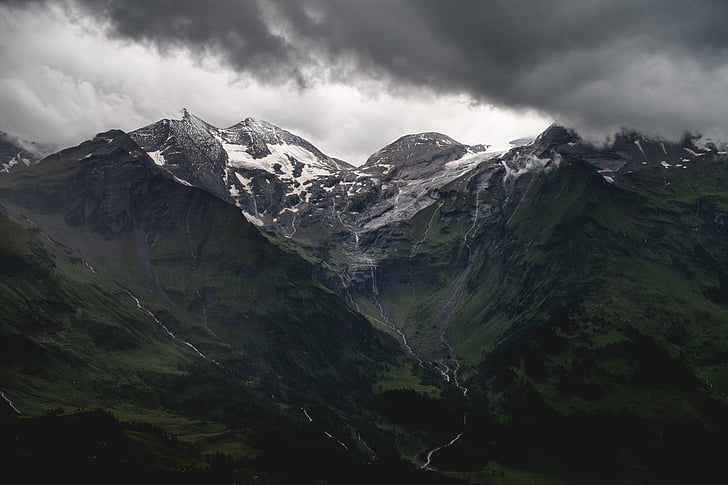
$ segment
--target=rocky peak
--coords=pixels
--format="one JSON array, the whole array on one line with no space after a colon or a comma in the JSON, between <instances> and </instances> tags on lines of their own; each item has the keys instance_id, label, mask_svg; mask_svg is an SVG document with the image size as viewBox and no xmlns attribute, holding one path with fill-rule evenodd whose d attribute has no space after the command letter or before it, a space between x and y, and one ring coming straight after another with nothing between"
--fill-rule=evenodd
<instances>
[{"instance_id":1,"label":"rocky peak","mask_svg":"<svg viewBox=\"0 0 728 485\"><path fill-rule=\"evenodd\" d=\"M468 147L443 134L434 132L427 132L415 134L405 135L372 155L363 166L386 165L406 166L426 162L439 162L444 163L461 157L467 151Z\"/></svg>"},{"instance_id":2,"label":"rocky peak","mask_svg":"<svg viewBox=\"0 0 728 485\"><path fill-rule=\"evenodd\" d=\"M580 139L576 133L572 130L556 124L552 124L534 140L533 145L538 148L544 150L554 148L565 144L578 142Z\"/></svg>"}]
</instances>

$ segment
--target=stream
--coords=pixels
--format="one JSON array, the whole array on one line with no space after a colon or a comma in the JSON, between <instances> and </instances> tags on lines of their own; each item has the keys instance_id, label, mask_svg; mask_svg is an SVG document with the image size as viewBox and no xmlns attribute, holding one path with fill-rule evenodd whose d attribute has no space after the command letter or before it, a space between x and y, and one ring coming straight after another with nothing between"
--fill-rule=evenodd
<instances>
[{"instance_id":1,"label":"stream","mask_svg":"<svg viewBox=\"0 0 728 485\"><path fill-rule=\"evenodd\" d=\"M182 343L187 346L191 349L197 354L201 357L206 360L211 360L192 344L184 340L178 338L149 310L141 304L140 300L130 292L126 291L129 296L135 301L137 307L149 315L168 335L171 339L176 340ZM215 364L220 365L220 364L213 360L212 360Z\"/></svg>"},{"instance_id":2,"label":"stream","mask_svg":"<svg viewBox=\"0 0 728 485\"><path fill-rule=\"evenodd\" d=\"M0 395L17 414L22 414L18 407L16 406L10 398L8 398L6 394L2 391L0 391Z\"/></svg>"},{"instance_id":3,"label":"stream","mask_svg":"<svg viewBox=\"0 0 728 485\"><path fill-rule=\"evenodd\" d=\"M409 344L404 333L390 321L384 312L384 310L378 298L379 293L376 281L376 265L371 265L370 267L372 283L372 292L373 300L378 308L382 319L381 322L383 325L399 334L408 352L413 358L417 360L420 366L423 366L423 360L417 355Z\"/></svg>"},{"instance_id":4,"label":"stream","mask_svg":"<svg viewBox=\"0 0 728 485\"><path fill-rule=\"evenodd\" d=\"M449 323L453 316L462 296L466 282L480 248L479 246L471 247L468 241L468 237L475 228L479 217L480 195L480 190L476 190L476 201L472 225L466 232L463 241L468 250L468 258L466 266L454 283L452 292L443 305L438 320L443 322L440 332L440 341L448 350L447 361L443 360L434 364L447 383L452 382L462 393L463 397L467 399L468 388L461 384L458 378L458 372L460 368L460 364L453 347L446 338L445 333ZM467 410L463 415L463 429L447 443L436 447L429 451L426 456L426 461L419 469L429 468L434 454L455 444L463 435L467 422ZM447 362L453 363L452 378L450 374L451 369Z\"/></svg>"}]
</instances>

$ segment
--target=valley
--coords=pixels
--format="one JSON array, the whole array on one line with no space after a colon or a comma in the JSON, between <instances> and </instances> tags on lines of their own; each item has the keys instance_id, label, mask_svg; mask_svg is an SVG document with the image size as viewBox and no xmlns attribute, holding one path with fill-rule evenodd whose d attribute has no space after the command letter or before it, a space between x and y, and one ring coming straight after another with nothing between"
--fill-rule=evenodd
<instances>
[{"instance_id":1,"label":"valley","mask_svg":"<svg viewBox=\"0 0 728 485\"><path fill-rule=\"evenodd\" d=\"M31 443L58 440L53 430L73 422L102 422L110 437L135 436L142 425L147 445L133 440L119 446L125 459L149 458L140 475L156 470L179 477L181 468L194 470L194 480L287 483L519 483L527 477L534 483L687 483L714 474L728 433L728 272L728 158L723 149L686 136L679 144L624 131L606 146L596 147L569 130L554 125L534 140L505 152L489 152L487 145L467 146L439 133L406 134L357 167L330 157L303 139L269 123L248 119L225 129L216 128L185 110L181 120L163 120L129 133L115 130L32 163L15 164L0 176L0 274L2 371L0 379L6 425L23 444L14 455L22 463L51 456ZM73 463L90 463L84 454L68 458ZM83 414L98 408L114 416ZM106 438L92 437L80 449ZM20 413L38 421L17 421Z\"/></svg>"}]
</instances>

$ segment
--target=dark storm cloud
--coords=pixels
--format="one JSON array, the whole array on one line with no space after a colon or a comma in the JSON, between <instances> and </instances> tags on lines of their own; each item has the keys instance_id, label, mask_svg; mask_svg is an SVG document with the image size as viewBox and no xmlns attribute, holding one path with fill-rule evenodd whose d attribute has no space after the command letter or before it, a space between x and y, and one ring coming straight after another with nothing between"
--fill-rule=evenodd
<instances>
[{"instance_id":1,"label":"dark storm cloud","mask_svg":"<svg viewBox=\"0 0 728 485\"><path fill-rule=\"evenodd\" d=\"M656 130L673 137L684 130L709 131L728 126L728 31L725 27L728 5L724 0L544 0L538 1L342 0L186 0L77 0L95 16L109 22L112 36L152 43L163 49L182 45L201 56L218 55L237 70L270 82L292 80L303 86L322 80L353 82L374 78L385 81L390 89L424 87L438 92L465 93L479 101L517 108L532 108L588 130L625 126Z\"/></svg>"}]
</instances>

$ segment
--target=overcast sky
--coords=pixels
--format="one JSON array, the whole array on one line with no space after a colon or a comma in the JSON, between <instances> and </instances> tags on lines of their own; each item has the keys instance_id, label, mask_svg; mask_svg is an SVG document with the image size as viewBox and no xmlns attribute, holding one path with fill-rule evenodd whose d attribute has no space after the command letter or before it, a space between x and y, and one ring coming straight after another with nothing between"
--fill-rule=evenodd
<instances>
[{"instance_id":1,"label":"overcast sky","mask_svg":"<svg viewBox=\"0 0 728 485\"><path fill-rule=\"evenodd\" d=\"M182 106L216 126L229 126L246 117L262 118L307 138L325 152L356 164L402 134L423 131L441 131L466 144L488 143L503 147L509 139L537 134L553 120L594 136L603 136L622 126L673 139L690 130L725 140L728 129L728 2L707 0L531 0L447 0L56 0L0 0L0 129L29 139L68 146L109 128L132 130L165 117L179 118Z\"/></svg>"}]
</instances>

